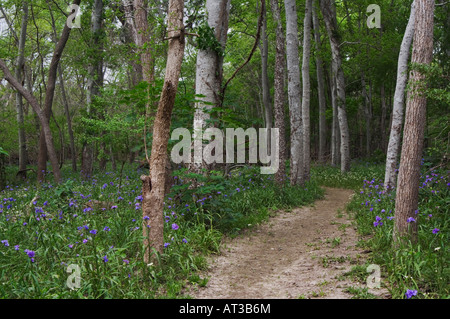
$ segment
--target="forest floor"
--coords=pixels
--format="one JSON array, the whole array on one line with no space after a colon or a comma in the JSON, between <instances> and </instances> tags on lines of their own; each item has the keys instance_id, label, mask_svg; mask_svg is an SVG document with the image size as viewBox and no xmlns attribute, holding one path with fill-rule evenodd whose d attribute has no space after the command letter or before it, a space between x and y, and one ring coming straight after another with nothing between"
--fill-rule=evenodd
<instances>
[{"instance_id":1,"label":"forest floor","mask_svg":"<svg viewBox=\"0 0 450 319\"><path fill-rule=\"evenodd\" d=\"M357 265L365 265L367 253L363 248L357 247L358 235L352 219L345 211L345 206L354 194L350 189L326 188L325 197L317 201L313 205L275 213L267 222L246 231L234 238L224 238L221 253L210 257L208 270L202 275L210 279L205 287L191 286L185 293L196 299L281 299L313 298L349 299L355 296L349 290L363 291L367 286L366 282L348 273ZM365 291L378 298L389 298L389 292L382 288ZM370 275L365 266L363 276L365 278Z\"/></svg>"}]
</instances>

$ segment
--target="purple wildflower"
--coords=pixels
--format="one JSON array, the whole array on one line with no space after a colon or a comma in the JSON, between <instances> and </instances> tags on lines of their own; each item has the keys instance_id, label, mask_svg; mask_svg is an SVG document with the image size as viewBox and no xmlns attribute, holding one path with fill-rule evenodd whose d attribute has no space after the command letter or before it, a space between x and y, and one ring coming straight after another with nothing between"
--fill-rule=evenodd
<instances>
[{"instance_id":1,"label":"purple wildflower","mask_svg":"<svg viewBox=\"0 0 450 319\"><path fill-rule=\"evenodd\" d=\"M408 223L417 221L412 217L409 217L407 220Z\"/></svg>"},{"instance_id":2,"label":"purple wildflower","mask_svg":"<svg viewBox=\"0 0 450 319\"><path fill-rule=\"evenodd\" d=\"M413 296L416 296L417 294L417 290L409 290L409 288L405 294L406 298L409 299Z\"/></svg>"}]
</instances>

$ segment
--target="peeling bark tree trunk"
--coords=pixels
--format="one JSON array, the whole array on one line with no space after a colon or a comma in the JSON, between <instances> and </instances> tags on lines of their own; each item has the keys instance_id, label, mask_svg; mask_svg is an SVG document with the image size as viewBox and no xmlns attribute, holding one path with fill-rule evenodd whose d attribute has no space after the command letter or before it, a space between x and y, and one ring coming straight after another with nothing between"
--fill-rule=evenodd
<instances>
[{"instance_id":1,"label":"peeling bark tree trunk","mask_svg":"<svg viewBox=\"0 0 450 319\"><path fill-rule=\"evenodd\" d=\"M285 174L286 151L284 113L284 81L285 59L284 38L280 10L278 0L270 0L270 4L274 19L277 23L276 30L276 49L275 66L274 87L275 91L274 98L275 128L278 128L279 132L279 168L275 175L275 182L280 185L284 183Z\"/></svg>"},{"instance_id":2,"label":"peeling bark tree trunk","mask_svg":"<svg viewBox=\"0 0 450 319\"><path fill-rule=\"evenodd\" d=\"M316 69L318 85L319 114L319 146L318 159L319 163L325 163L326 143L326 136L327 132L326 127L326 103L325 94L323 62L320 56L321 51L320 26L315 6L316 4L316 0L313 0L312 10L313 20L314 36L316 47Z\"/></svg>"},{"instance_id":3,"label":"peeling bark tree trunk","mask_svg":"<svg viewBox=\"0 0 450 319\"><path fill-rule=\"evenodd\" d=\"M16 92L16 104L17 120L19 128L18 132L19 142L19 168L20 176L26 179L26 168L28 160L27 155L26 140L24 124L24 115L22 95L18 92ZM28 20L28 2L24 0L22 10L23 10L23 14L21 26L21 31L19 40L17 61L15 73L16 78L23 86L24 70L24 53L26 37L27 26Z\"/></svg>"},{"instance_id":4,"label":"peeling bark tree trunk","mask_svg":"<svg viewBox=\"0 0 450 319\"><path fill-rule=\"evenodd\" d=\"M427 78L420 70L414 69L411 74L407 99L405 122L397 191L396 197L395 212L394 240L397 242L404 238L413 242L417 241L417 221L411 221L411 218L417 218L415 212L418 206L418 199L420 170L423 147L424 133L426 118L426 98L425 94ZM427 66L431 64L433 52L433 24L435 3L434 0L415 0L416 9L414 38L411 61L413 65Z\"/></svg>"},{"instance_id":5,"label":"peeling bark tree trunk","mask_svg":"<svg viewBox=\"0 0 450 319\"><path fill-rule=\"evenodd\" d=\"M341 172L348 172L350 169L350 141L349 130L346 111L345 88L345 80L342 65L342 61L340 51L340 37L336 17L336 13L334 3L330 0L321 0L320 3L330 43L332 55L332 78L336 77L336 88L337 90L336 101L338 112L338 118L340 133L340 142Z\"/></svg>"},{"instance_id":6,"label":"peeling bark tree trunk","mask_svg":"<svg viewBox=\"0 0 450 319\"><path fill-rule=\"evenodd\" d=\"M296 0L285 0L286 22L286 52L287 62L288 84L288 91L289 109L291 142L290 149L290 181L291 185L304 184L304 170L303 147L302 141L303 139L303 131L301 101L299 48L298 29L297 22L298 20L296 4Z\"/></svg>"},{"instance_id":7,"label":"peeling bark tree trunk","mask_svg":"<svg viewBox=\"0 0 450 319\"><path fill-rule=\"evenodd\" d=\"M183 16L184 4L183 0L169 0L168 27L169 46L168 53L165 78L156 116L153 127L153 138L150 162L150 172L149 176L142 175L141 178L143 182L143 229L145 253L143 261L147 263L151 260L156 261L156 258L152 259L151 250L154 250L158 254L162 254L163 250L163 230L164 226L163 213L163 206L166 182L167 149L170 132L171 117L177 91L184 51L185 44L184 33Z\"/></svg>"},{"instance_id":8,"label":"peeling bark tree trunk","mask_svg":"<svg viewBox=\"0 0 450 319\"><path fill-rule=\"evenodd\" d=\"M386 189L390 189L394 187L396 183L396 168L400 150L401 134L404 110L403 109L405 89L406 87L408 75L407 73L410 50L414 34L415 25L415 0L411 6L411 10L409 19L400 48L397 70L397 79L394 97L391 128L386 161L386 169L385 173L384 186Z\"/></svg>"},{"instance_id":9,"label":"peeling bark tree trunk","mask_svg":"<svg viewBox=\"0 0 450 319\"><path fill-rule=\"evenodd\" d=\"M311 40L312 0L306 0L304 24L303 52L302 75L303 90L302 99L302 111L303 133L303 160L304 164L303 177L303 181L309 181L310 177L311 156L310 145L311 128L310 125L310 77L309 71L311 44Z\"/></svg>"}]
</instances>

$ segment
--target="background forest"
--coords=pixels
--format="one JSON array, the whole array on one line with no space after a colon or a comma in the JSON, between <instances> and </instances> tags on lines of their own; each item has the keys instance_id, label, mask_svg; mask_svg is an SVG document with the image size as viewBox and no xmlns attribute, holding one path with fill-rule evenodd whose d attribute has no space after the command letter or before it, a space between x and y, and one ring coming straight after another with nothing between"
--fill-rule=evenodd
<instances>
[{"instance_id":1,"label":"background forest","mask_svg":"<svg viewBox=\"0 0 450 319\"><path fill-rule=\"evenodd\" d=\"M448 298L448 238L450 114L450 4L446 1L417 1L432 9L432 42L423 42L432 52L430 63L416 64L406 58L406 72L399 72L401 49L410 30L411 40L405 51L414 58L413 26L412 1L371 0L351 1L310 0L186 1L150 0L76 0L72 2L57 0L0 0L0 230L0 296L4 298L102 298L183 297L186 284L206 285L207 281L196 272L207 267L205 255L219 251L222 235L230 236L267 218L275 210L302 206L323 196L322 186L349 188L356 192L347 210L354 216L365 245L373 251L372 261L382 265L387 287L393 298L411 297L411 290L420 298ZM146 203L145 177L158 155L153 150L160 141L158 128L193 130L195 119L212 128L280 128L280 170L274 175L259 174L259 165L235 164L189 166L175 164L168 159L175 142L169 136L163 151L167 159L159 162L166 177L156 183L157 167L150 174L154 189L151 196L165 196L156 207ZM426 81L424 113L414 123L423 125L423 148L415 151L421 163L407 172L417 171L417 196L397 198L396 177L401 164L400 153L404 120L396 121L396 90L399 86L399 75L415 71ZM175 64L169 60L176 42L182 47L183 62L179 65L176 97L171 109L163 109L164 83ZM150 261L145 230L154 222L161 224L160 242L153 247L159 253ZM393 219L399 217L401 209L416 223L406 241L398 242L393 234L413 224L395 225ZM81 289L66 289L68 264L79 264L82 270ZM171 12L183 21L182 35L169 35ZM398 131L398 151L389 150L392 131ZM406 104L415 97L405 94L397 103L405 114ZM413 82L405 83L405 92L412 92ZM399 208L400 202L412 202L410 208ZM153 220L150 209L162 218ZM355 297L367 298L369 294L360 292ZM370 14L379 12L379 20Z\"/></svg>"}]
</instances>

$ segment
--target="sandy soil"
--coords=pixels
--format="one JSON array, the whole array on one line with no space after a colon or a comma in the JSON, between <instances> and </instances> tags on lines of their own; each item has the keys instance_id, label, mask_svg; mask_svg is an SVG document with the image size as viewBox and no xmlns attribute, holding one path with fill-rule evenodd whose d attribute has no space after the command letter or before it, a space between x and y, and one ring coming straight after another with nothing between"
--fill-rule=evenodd
<instances>
[{"instance_id":1,"label":"sandy soil","mask_svg":"<svg viewBox=\"0 0 450 319\"><path fill-rule=\"evenodd\" d=\"M343 189L326 188L325 198L315 202L313 206L297 208L289 212L279 212L267 222L232 239L225 237L221 254L212 256L209 262L210 268L203 276L210 279L205 287L192 286L186 293L196 299L270 299L321 298L348 299L355 296L345 291L349 287L365 288L367 283L359 283L350 276L342 276L357 264L364 264L365 252L356 246L358 238L351 220L345 210L345 205L350 199L353 193L349 190ZM382 289L369 289L369 292L383 298L388 293Z\"/></svg>"}]
</instances>

